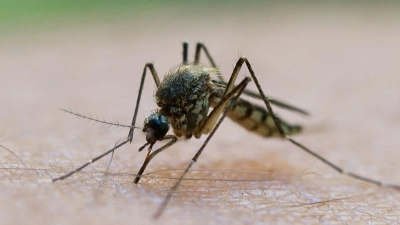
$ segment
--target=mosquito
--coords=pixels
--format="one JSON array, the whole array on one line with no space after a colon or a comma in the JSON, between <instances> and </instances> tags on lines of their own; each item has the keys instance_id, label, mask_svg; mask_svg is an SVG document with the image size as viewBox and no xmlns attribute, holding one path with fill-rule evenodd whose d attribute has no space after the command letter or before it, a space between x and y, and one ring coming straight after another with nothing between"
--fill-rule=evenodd
<instances>
[{"instance_id":1,"label":"mosquito","mask_svg":"<svg viewBox=\"0 0 400 225\"><path fill-rule=\"evenodd\" d=\"M74 170L62 176L53 179L53 182L64 179L70 176L126 144L132 142L134 131L137 127L136 121L146 75L149 70L156 85L155 100L159 108L145 119L142 130L146 135L146 143L139 148L140 152L148 146L145 160L134 180L135 185L139 182L149 162L158 154L176 143L180 136L188 139L192 137L199 138L204 134L208 134L207 138L175 184L170 189L167 195L155 213L154 218L161 216L173 195L192 166L196 162L226 116L250 131L266 137L279 137L290 142L318 159L340 173L366 182L385 187L400 189L398 185L388 184L346 171L332 163L295 140L290 135L301 132L301 126L288 124L274 113L271 104L300 114L309 115L306 111L281 101L275 100L265 95L254 72L248 59L243 56L238 59L228 82L224 81L214 61L205 45L199 42L196 47L194 63L188 63L188 42L183 42L183 63L173 68L167 73L161 82L153 63L147 63L144 67L139 88L136 106L132 121L127 139L116 145L111 149L96 157ZM244 63L250 73L250 77L245 77L240 83L234 84ZM242 98L242 94L249 96L262 101L264 106L258 106ZM211 66L200 65L200 57L202 50L206 56ZM121 126L120 124L113 124L66 110L63 110L78 116L104 123ZM251 80L255 83L258 93L246 89L247 85ZM166 144L153 151L153 147L157 141L165 141L169 140ZM174 135L168 133L171 126Z\"/></svg>"}]
</instances>

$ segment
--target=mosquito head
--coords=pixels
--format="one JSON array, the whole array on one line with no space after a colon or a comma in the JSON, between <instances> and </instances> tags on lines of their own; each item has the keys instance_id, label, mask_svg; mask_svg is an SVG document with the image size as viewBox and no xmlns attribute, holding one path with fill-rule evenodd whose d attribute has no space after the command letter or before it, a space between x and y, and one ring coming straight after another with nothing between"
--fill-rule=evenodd
<instances>
[{"instance_id":1,"label":"mosquito head","mask_svg":"<svg viewBox=\"0 0 400 225\"><path fill-rule=\"evenodd\" d=\"M144 122L144 126L142 130L147 133L146 138L147 142L152 145L153 144L157 141L160 141L167 133L170 127L170 124L167 118L163 115L158 112L153 112L146 118Z\"/></svg>"}]
</instances>

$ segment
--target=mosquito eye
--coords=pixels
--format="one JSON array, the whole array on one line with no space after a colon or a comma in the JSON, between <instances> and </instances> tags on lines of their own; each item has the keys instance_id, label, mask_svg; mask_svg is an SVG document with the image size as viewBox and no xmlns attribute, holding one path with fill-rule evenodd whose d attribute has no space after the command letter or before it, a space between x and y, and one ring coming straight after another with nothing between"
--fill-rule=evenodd
<instances>
[{"instance_id":1,"label":"mosquito eye","mask_svg":"<svg viewBox=\"0 0 400 225\"><path fill-rule=\"evenodd\" d=\"M145 121L144 128L143 132L147 132L146 138L149 143L154 143L158 140L160 140L165 136L169 129L170 125L168 120L165 116L158 113L152 113Z\"/></svg>"},{"instance_id":2,"label":"mosquito eye","mask_svg":"<svg viewBox=\"0 0 400 225\"><path fill-rule=\"evenodd\" d=\"M158 131L166 133L169 129L169 123L165 116L161 115L157 116L159 117L155 117L149 118L148 123L149 128L151 128Z\"/></svg>"}]
</instances>

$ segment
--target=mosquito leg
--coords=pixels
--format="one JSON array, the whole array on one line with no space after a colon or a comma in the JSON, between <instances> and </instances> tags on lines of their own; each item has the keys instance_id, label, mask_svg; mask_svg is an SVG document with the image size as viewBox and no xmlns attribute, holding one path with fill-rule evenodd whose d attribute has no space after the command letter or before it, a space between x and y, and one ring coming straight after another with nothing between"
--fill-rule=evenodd
<instances>
[{"instance_id":1,"label":"mosquito leg","mask_svg":"<svg viewBox=\"0 0 400 225\"><path fill-rule=\"evenodd\" d=\"M293 106L287 103L282 102L282 101L267 97L268 98L270 103L278 107L292 111L308 116L310 115L310 113L303 109L301 109L295 106ZM253 98L262 100L262 98L259 93L254 92L250 90L244 90L243 94L244 94Z\"/></svg>"},{"instance_id":2,"label":"mosquito leg","mask_svg":"<svg viewBox=\"0 0 400 225\"><path fill-rule=\"evenodd\" d=\"M286 139L303 150L312 155L332 168L338 172L344 175L346 175L356 179L360 180L377 185L378 186L387 187L395 189L400 189L400 186L398 185L383 183L379 181L352 173L353 172L347 172L321 156L317 154L303 145L293 139L288 135L286 135Z\"/></svg>"},{"instance_id":3,"label":"mosquito leg","mask_svg":"<svg viewBox=\"0 0 400 225\"><path fill-rule=\"evenodd\" d=\"M235 103L242 93L246 86L250 81L250 79L249 78L245 78L234 90L236 95L230 98L230 102L228 106L225 110L221 117L215 125L213 129L201 147L192 159L191 162L180 177L178 181L175 184L169 191L167 195L153 216L156 219L160 217L165 209L171 198L174 193L180 185L183 179L189 170L192 166L198 159L202 152L221 124L229 111L232 109L235 104Z\"/></svg>"},{"instance_id":4,"label":"mosquito leg","mask_svg":"<svg viewBox=\"0 0 400 225\"><path fill-rule=\"evenodd\" d=\"M266 97L262 89L249 62L246 57L242 56L237 62L230 79L227 85L227 88L233 85L234 81L236 78L244 62L245 63L251 75L252 79L253 79L262 99L267 107L268 111L271 115L278 130L282 138L285 138L285 134L281 126L280 125L279 121L276 116L273 112L272 107L271 107L269 102L269 98Z\"/></svg>"},{"instance_id":5,"label":"mosquito leg","mask_svg":"<svg viewBox=\"0 0 400 225\"><path fill-rule=\"evenodd\" d=\"M201 48L204 51L212 67L217 68L218 68L213 59L211 55L204 44L200 42L198 42L196 46L195 60L194 63L196 65L200 63L200 58ZM217 70L217 73L219 81L224 82L223 76L221 74L219 70Z\"/></svg>"},{"instance_id":6,"label":"mosquito leg","mask_svg":"<svg viewBox=\"0 0 400 225\"><path fill-rule=\"evenodd\" d=\"M204 45L200 42L198 42L196 46L196 50L195 55L194 65L198 65L200 62L200 53L201 47ZM215 67L214 65L211 66Z\"/></svg>"},{"instance_id":7,"label":"mosquito leg","mask_svg":"<svg viewBox=\"0 0 400 225\"><path fill-rule=\"evenodd\" d=\"M75 173L80 171L89 165L93 163L107 155L115 151L115 150L129 142L129 140L126 140L121 143L117 145L113 148L102 154L92 159L86 163L82 165L76 169L64 175L57 178L55 178L51 181L54 182L60 180L62 180L74 174Z\"/></svg>"},{"instance_id":8,"label":"mosquito leg","mask_svg":"<svg viewBox=\"0 0 400 225\"><path fill-rule=\"evenodd\" d=\"M183 42L183 64L188 64L188 44L187 42Z\"/></svg>"},{"instance_id":9,"label":"mosquito leg","mask_svg":"<svg viewBox=\"0 0 400 225\"><path fill-rule=\"evenodd\" d=\"M153 77L155 83L157 87L160 85L160 81L156 71L154 67L153 63L147 63L144 68L143 72L139 89L138 94L135 110L130 129L127 140L131 143L133 138L134 131L134 127L136 123L137 115L140 104L140 101L144 85L146 74L147 69L149 69Z\"/></svg>"},{"instance_id":10,"label":"mosquito leg","mask_svg":"<svg viewBox=\"0 0 400 225\"><path fill-rule=\"evenodd\" d=\"M108 151L93 159L67 174L52 180L53 182L64 179L70 176L96 161L109 154L129 142L132 142L136 122L138 110L139 109L140 101L144 85L146 74L147 69L149 69L153 77L155 83L157 87L160 85L160 81L156 71L153 64L148 62L145 66L143 71L139 89L136 105L135 110L127 140L115 146L115 147Z\"/></svg>"},{"instance_id":11,"label":"mosquito leg","mask_svg":"<svg viewBox=\"0 0 400 225\"><path fill-rule=\"evenodd\" d=\"M269 113L271 114L274 119L275 124L277 127L282 137L283 138L289 141L300 148L326 164L335 170L340 173L354 178L360 180L380 186L388 187L398 189L400 189L400 186L391 184L385 184L381 182L349 172L347 172L342 169L326 159L312 151L303 145L291 138L289 135L285 134L276 116L273 112L271 107L269 103L270 99L266 97L253 71L249 62L246 57L241 57L237 63L235 70L238 66L239 70L243 63L245 63L258 90L267 108Z\"/></svg>"},{"instance_id":12,"label":"mosquito leg","mask_svg":"<svg viewBox=\"0 0 400 225\"><path fill-rule=\"evenodd\" d=\"M217 68L217 67L214 61L206 47L203 43L199 42L198 41L196 48L195 60L195 64L199 64L200 58L200 52L202 48L212 66L212 67ZM291 105L280 101L269 98L270 103L282 108L297 112L306 115L310 115L307 111ZM244 90L243 93L251 97L258 99L262 99L262 98L259 94L254 92L250 90ZM221 75L218 70L217 74L220 82L227 84L224 80L222 75Z\"/></svg>"},{"instance_id":13,"label":"mosquito leg","mask_svg":"<svg viewBox=\"0 0 400 225\"><path fill-rule=\"evenodd\" d=\"M249 82L252 80L248 77L246 77L238 86L234 86L233 83L236 79L237 75L236 73L236 76L233 75L230 80L231 85L228 85L225 90L225 92L220 100L207 117L201 122L200 127L196 133L195 132L195 137L200 137L202 133L203 134L206 134L210 132L214 127L220 115L223 111L224 110L226 105L241 88L241 83L245 82ZM228 93L227 90L231 90Z\"/></svg>"},{"instance_id":14,"label":"mosquito leg","mask_svg":"<svg viewBox=\"0 0 400 225\"><path fill-rule=\"evenodd\" d=\"M239 60L233 71L231 76L227 84L224 92L220 101L219 102L205 119L204 119L200 125L200 129L198 129L198 131L195 135L195 137L200 137L202 133L203 134L206 134L210 132L213 128L217 121L219 116L222 112L224 110L225 106L228 102L228 100L232 98L234 93L236 93L237 92L231 90L238 90L239 85L237 86L234 85L241 67L243 63ZM244 78L247 79L251 79L249 78Z\"/></svg>"},{"instance_id":15,"label":"mosquito leg","mask_svg":"<svg viewBox=\"0 0 400 225\"><path fill-rule=\"evenodd\" d=\"M147 166L151 160L153 158L159 153L164 150L176 143L177 139L178 140L176 136L172 135L166 135L162 140L172 139L168 142L168 143L164 145L150 154L151 150L150 148L143 164L138 173L134 181L135 184L137 184L142 176L143 173Z\"/></svg>"},{"instance_id":16,"label":"mosquito leg","mask_svg":"<svg viewBox=\"0 0 400 225\"><path fill-rule=\"evenodd\" d=\"M200 52L202 48L205 53L208 59L212 66L212 67L217 68L217 66L214 61L212 57L204 44L200 42L198 42L196 46L195 60L195 64L199 64L200 60Z\"/></svg>"}]
</instances>

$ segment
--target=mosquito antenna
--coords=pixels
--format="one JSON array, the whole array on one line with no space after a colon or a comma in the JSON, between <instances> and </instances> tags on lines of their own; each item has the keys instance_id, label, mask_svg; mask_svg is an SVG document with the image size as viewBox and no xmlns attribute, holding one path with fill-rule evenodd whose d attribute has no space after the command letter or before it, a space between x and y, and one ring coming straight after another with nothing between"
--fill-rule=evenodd
<instances>
[{"instance_id":1,"label":"mosquito antenna","mask_svg":"<svg viewBox=\"0 0 400 225\"><path fill-rule=\"evenodd\" d=\"M88 117L87 115L77 112L73 112L73 111L61 108L61 110L65 112L76 116L80 118L86 119L92 121L103 124L106 124L112 126L127 128L131 128L142 129L141 127L136 126L132 126L121 124L118 121L118 120L115 122L106 121L105 119L99 119L97 115L96 118L95 118L89 115ZM104 118L104 117L105 116L101 117Z\"/></svg>"}]
</instances>

